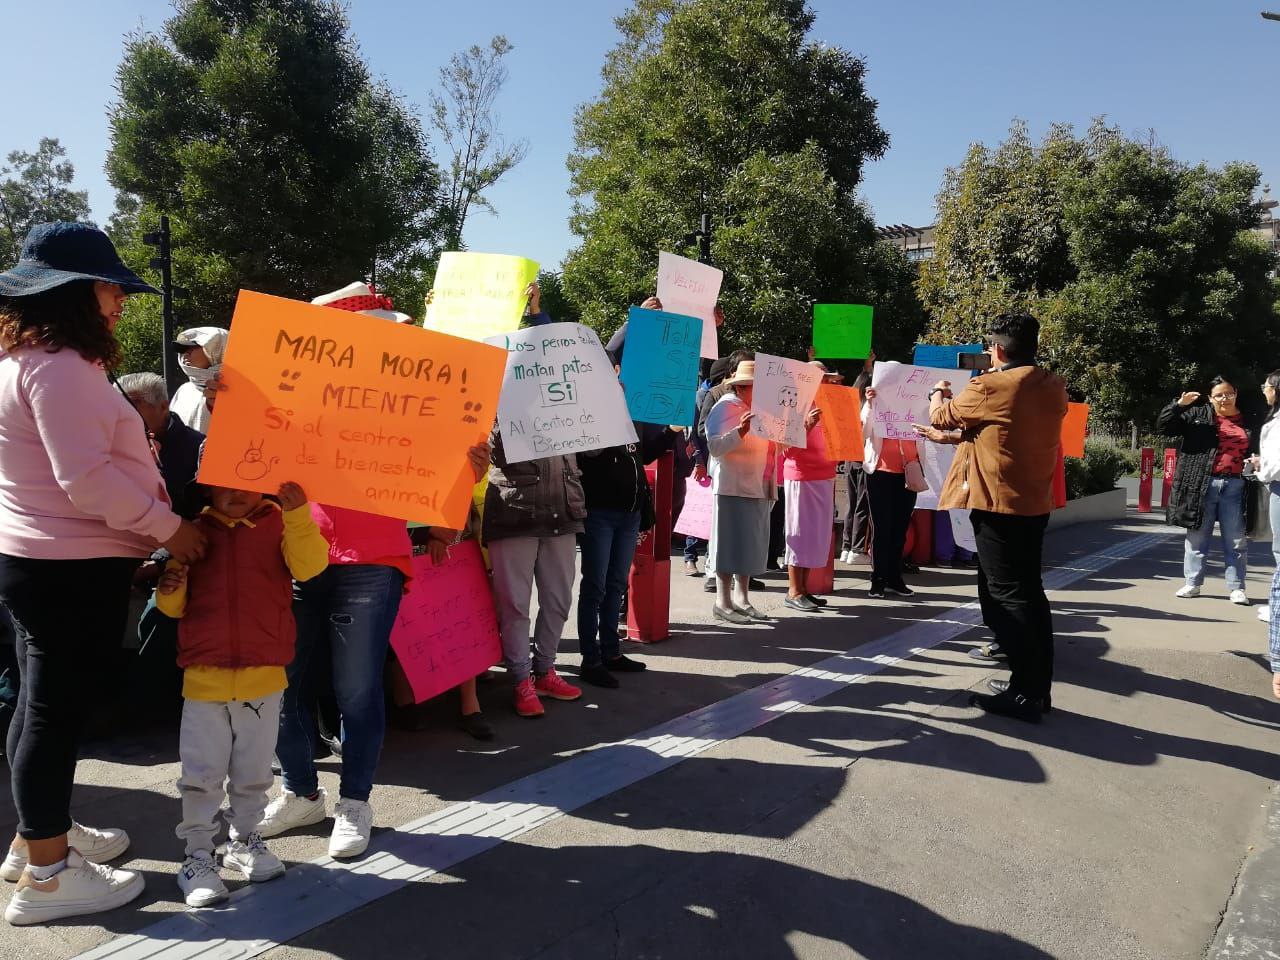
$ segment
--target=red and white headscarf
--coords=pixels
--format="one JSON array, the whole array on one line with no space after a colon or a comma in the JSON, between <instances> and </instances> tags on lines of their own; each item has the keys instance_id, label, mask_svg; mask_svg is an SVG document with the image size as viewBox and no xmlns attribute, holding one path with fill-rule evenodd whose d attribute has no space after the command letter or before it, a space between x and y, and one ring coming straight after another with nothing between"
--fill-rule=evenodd
<instances>
[{"instance_id":1,"label":"red and white headscarf","mask_svg":"<svg viewBox=\"0 0 1280 960\"><path fill-rule=\"evenodd\" d=\"M315 298L310 302L314 305L325 306L403 323L413 323L413 318L406 314L396 311L390 297L379 295L370 285L363 282L354 282L339 290Z\"/></svg>"}]
</instances>

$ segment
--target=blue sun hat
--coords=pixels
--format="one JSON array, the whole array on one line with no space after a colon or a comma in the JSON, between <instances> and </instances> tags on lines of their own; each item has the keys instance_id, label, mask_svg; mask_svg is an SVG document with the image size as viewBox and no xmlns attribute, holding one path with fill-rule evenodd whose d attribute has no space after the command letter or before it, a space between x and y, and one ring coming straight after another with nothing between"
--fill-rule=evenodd
<instances>
[{"instance_id":1,"label":"blue sun hat","mask_svg":"<svg viewBox=\"0 0 1280 960\"><path fill-rule=\"evenodd\" d=\"M160 294L159 290L146 283L122 262L111 241L103 231L85 224L66 222L51 222L37 225L31 228L24 242L18 263L9 270L0 274L0 296L20 297L38 294L77 280L96 280L120 285L127 294L141 293Z\"/></svg>"}]
</instances>

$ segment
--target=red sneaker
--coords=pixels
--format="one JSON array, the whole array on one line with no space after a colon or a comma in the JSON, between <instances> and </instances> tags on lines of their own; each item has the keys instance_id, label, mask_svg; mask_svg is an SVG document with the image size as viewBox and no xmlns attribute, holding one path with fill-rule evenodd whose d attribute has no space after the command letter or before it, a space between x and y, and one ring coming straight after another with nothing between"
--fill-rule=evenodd
<instances>
[{"instance_id":1,"label":"red sneaker","mask_svg":"<svg viewBox=\"0 0 1280 960\"><path fill-rule=\"evenodd\" d=\"M537 678L534 685L538 695L550 697L557 700L566 701L572 701L580 698L582 694L581 689L566 682L553 669L543 676Z\"/></svg>"},{"instance_id":2,"label":"red sneaker","mask_svg":"<svg viewBox=\"0 0 1280 960\"><path fill-rule=\"evenodd\" d=\"M533 718L542 716L545 712L536 692L532 678L527 678L516 685L514 695L514 706L516 711L520 716Z\"/></svg>"}]
</instances>

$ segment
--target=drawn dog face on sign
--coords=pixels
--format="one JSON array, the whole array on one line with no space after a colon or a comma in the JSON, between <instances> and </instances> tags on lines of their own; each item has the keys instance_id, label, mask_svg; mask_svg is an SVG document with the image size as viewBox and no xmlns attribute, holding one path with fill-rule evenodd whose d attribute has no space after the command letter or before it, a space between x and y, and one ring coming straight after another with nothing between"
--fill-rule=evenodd
<instances>
[{"instance_id":1,"label":"drawn dog face on sign","mask_svg":"<svg viewBox=\"0 0 1280 960\"><path fill-rule=\"evenodd\" d=\"M798 408L798 390L793 386L788 384L780 387L778 394L778 404L780 408L793 410Z\"/></svg>"}]
</instances>

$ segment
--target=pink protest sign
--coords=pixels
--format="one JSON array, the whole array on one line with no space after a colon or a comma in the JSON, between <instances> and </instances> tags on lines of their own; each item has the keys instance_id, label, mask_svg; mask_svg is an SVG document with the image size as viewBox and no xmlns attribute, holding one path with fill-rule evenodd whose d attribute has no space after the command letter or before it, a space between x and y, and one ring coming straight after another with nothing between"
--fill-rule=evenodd
<instances>
[{"instance_id":1,"label":"pink protest sign","mask_svg":"<svg viewBox=\"0 0 1280 960\"><path fill-rule=\"evenodd\" d=\"M674 528L674 532L704 540L710 540L714 499L710 478L700 483L689 476L686 480L686 494L682 512Z\"/></svg>"},{"instance_id":2,"label":"pink protest sign","mask_svg":"<svg viewBox=\"0 0 1280 960\"><path fill-rule=\"evenodd\" d=\"M477 676L501 660L501 645L489 580L478 545L473 541L465 541L451 546L448 558L437 567L426 554L413 557L414 578L410 592L404 596L391 637L392 645L408 679L417 702L422 702Z\"/></svg>"}]
</instances>

